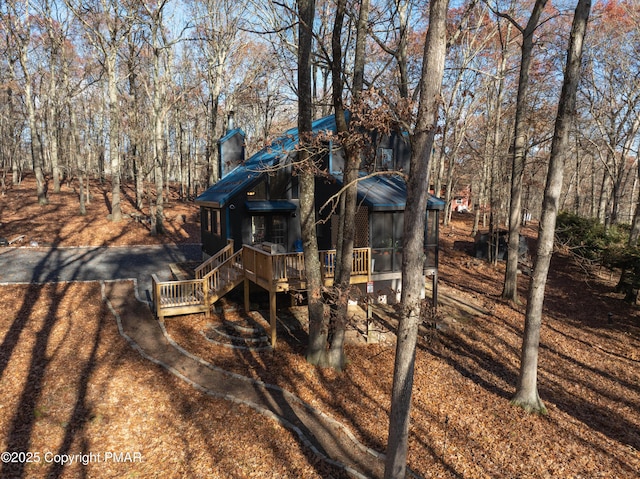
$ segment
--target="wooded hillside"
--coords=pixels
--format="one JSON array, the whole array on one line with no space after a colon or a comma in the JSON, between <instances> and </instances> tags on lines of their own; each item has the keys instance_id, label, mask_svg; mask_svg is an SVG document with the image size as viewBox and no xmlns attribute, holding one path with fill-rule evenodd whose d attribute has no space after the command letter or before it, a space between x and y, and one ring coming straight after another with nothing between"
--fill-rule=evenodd
<instances>
[{"instance_id":1,"label":"wooded hillside","mask_svg":"<svg viewBox=\"0 0 640 479\"><path fill-rule=\"evenodd\" d=\"M145 1L7 0L0 7L0 176L18 182L26 171L36 170L40 202L57 192L61 181L86 182L86 178L113 177L114 205L112 215L118 219L118 178L135 180L136 207L154 208L161 231L163 198L145 187L150 181L160 193L168 180L179 183L182 196L192 197L218 178L216 141L232 126L245 130L248 155L296 122L296 12L294 2L203 0L149 2ZM441 124L431 164L431 185L449 201L464 191L471 192L471 206L487 228L489 211L496 228L507 221L511 152L522 35L533 2L456 2L449 10L449 42L443 88ZM632 222L638 195L638 138L640 102L638 91L640 13L636 1L613 0L596 2L589 26L571 151L561 208L605 223ZM422 43L428 23L427 10L411 2L372 1L367 27L364 98L387 110L391 126L412 127L408 118L418 92ZM560 84L572 6L549 1L534 31L528 93L524 105L524 143L523 210L538 217ZM332 113L330 36L335 10L332 2L319 3L313 29L313 118ZM346 59L355 46L354 32L360 1L348 4L342 35ZM343 74L349 86L353 68L345 61ZM42 175L48 175L53 181L45 193Z\"/></svg>"}]
</instances>

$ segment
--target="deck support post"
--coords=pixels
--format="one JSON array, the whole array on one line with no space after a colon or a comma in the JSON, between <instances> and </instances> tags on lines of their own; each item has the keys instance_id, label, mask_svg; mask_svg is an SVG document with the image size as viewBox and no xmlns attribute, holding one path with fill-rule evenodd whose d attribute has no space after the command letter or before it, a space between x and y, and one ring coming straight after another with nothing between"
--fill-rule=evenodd
<instances>
[{"instance_id":1,"label":"deck support post","mask_svg":"<svg viewBox=\"0 0 640 479\"><path fill-rule=\"evenodd\" d=\"M205 310L205 317L210 319L211 315L211 311L212 307L209 288L209 282L206 277L200 281L202 281L203 295Z\"/></svg>"},{"instance_id":2,"label":"deck support post","mask_svg":"<svg viewBox=\"0 0 640 479\"><path fill-rule=\"evenodd\" d=\"M270 315L270 333L271 345L275 350L277 337L276 332L276 292L270 289L269 293Z\"/></svg>"},{"instance_id":3,"label":"deck support post","mask_svg":"<svg viewBox=\"0 0 640 479\"><path fill-rule=\"evenodd\" d=\"M244 308L245 312L249 312L250 310L250 284L249 279L245 277L244 280L243 284L244 304Z\"/></svg>"}]
</instances>

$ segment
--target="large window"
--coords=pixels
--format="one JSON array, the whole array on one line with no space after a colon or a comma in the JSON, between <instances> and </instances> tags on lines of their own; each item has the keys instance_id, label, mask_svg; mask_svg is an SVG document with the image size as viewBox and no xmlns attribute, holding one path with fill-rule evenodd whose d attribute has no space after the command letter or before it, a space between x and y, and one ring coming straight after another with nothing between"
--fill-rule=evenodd
<instances>
[{"instance_id":1,"label":"large window","mask_svg":"<svg viewBox=\"0 0 640 479\"><path fill-rule=\"evenodd\" d=\"M424 246L426 258L424 268L427 270L433 270L438 268L438 240L439 236L438 225L438 212L434 210L427 211L425 226L425 241Z\"/></svg>"},{"instance_id":2,"label":"large window","mask_svg":"<svg viewBox=\"0 0 640 479\"><path fill-rule=\"evenodd\" d=\"M400 271L402 263L402 254L403 212L376 212L371 215L371 234L372 256L374 263L373 268L374 272L381 272Z\"/></svg>"}]
</instances>

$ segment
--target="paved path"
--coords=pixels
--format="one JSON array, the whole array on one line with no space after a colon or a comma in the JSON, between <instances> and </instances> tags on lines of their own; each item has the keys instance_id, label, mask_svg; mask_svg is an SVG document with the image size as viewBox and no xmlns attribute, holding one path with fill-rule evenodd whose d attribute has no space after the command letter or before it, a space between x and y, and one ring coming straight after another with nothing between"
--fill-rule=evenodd
<instances>
[{"instance_id":1,"label":"paved path","mask_svg":"<svg viewBox=\"0 0 640 479\"><path fill-rule=\"evenodd\" d=\"M105 247L20 248L6 247L0 249L0 283L40 283L70 281L108 280L136 278L138 282L139 294L141 298L150 298L151 282L151 275L156 273L161 280L169 279L170 275L168 264L178 262L201 260L201 247L198 243L189 245L164 245Z\"/></svg>"},{"instance_id":2,"label":"paved path","mask_svg":"<svg viewBox=\"0 0 640 479\"><path fill-rule=\"evenodd\" d=\"M382 478L384 470L384 456L360 443L346 427L322 412L303 402L294 395L278 387L222 370L189 353L171 340L160 322L155 319L146 305L135 299L131 284L119 281L103 283L103 297L116 317L121 335L147 359L161 366L206 394L246 405L266 416L276 420L296 433L301 441L323 460L343 470L352 478ZM413 473L409 472L410 477L416 477Z\"/></svg>"}]
</instances>

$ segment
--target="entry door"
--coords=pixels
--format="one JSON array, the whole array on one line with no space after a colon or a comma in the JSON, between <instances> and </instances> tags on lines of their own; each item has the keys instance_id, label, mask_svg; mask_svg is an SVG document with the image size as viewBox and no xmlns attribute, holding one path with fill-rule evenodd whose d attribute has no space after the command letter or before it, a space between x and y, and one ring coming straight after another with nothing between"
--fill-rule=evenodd
<instances>
[{"instance_id":1,"label":"entry door","mask_svg":"<svg viewBox=\"0 0 640 479\"><path fill-rule=\"evenodd\" d=\"M252 217L252 243L255 244L265 242L269 242L282 245L286 248L287 244L287 217L283 215L256 215Z\"/></svg>"}]
</instances>

